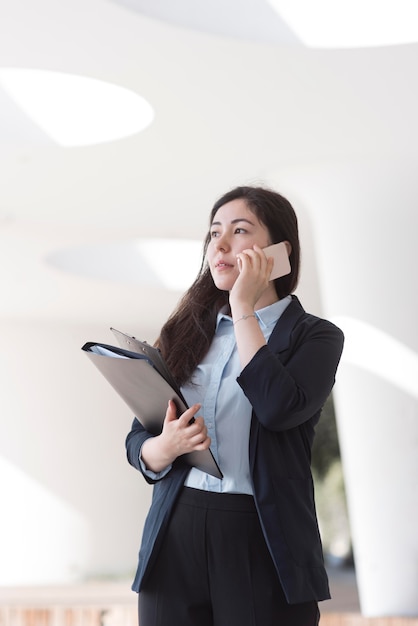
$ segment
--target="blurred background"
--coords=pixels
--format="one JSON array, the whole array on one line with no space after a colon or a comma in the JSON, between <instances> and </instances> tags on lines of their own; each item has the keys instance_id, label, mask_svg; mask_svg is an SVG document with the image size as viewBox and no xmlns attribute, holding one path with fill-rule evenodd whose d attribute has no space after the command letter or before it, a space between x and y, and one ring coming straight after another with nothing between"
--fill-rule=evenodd
<instances>
[{"instance_id":1,"label":"blurred background","mask_svg":"<svg viewBox=\"0 0 418 626\"><path fill-rule=\"evenodd\" d=\"M1 489L0 586L67 584L91 580L131 580L151 490L126 462L123 443L133 416L80 350L85 341L112 342L110 326L153 343L161 326L196 273L210 208L218 197L237 184L268 184L289 198L299 215L302 247L302 278L297 292L306 310L338 323L346 334L346 347L333 397L326 406L314 453L319 515L327 556L333 564L355 561L362 610L366 615L418 614L418 502L416 484L418 473L418 332L417 263L418 19L414 2L313 2L266 0L76 0L0 1L0 485Z\"/></svg>"}]
</instances>

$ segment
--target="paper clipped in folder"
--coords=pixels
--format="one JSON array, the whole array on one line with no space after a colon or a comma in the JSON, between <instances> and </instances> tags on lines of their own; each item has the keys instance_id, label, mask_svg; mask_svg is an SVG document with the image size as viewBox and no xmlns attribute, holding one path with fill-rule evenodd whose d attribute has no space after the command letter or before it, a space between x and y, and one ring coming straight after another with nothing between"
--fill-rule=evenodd
<instances>
[{"instance_id":1,"label":"paper clipped in folder","mask_svg":"<svg viewBox=\"0 0 418 626\"><path fill-rule=\"evenodd\" d=\"M188 407L186 402L167 367L158 349L146 343L112 329L119 342L123 347L117 347L106 344L90 342L83 345L82 349L110 384L125 402L146 430L155 435L160 435L169 400L174 400L179 415L185 411ZM210 449L203 451L195 451L185 454L183 458L190 465L218 478L222 478L222 473ZM130 350L124 347L129 345Z\"/></svg>"},{"instance_id":2,"label":"paper clipped in folder","mask_svg":"<svg viewBox=\"0 0 418 626\"><path fill-rule=\"evenodd\" d=\"M113 328L110 329L118 342L121 348L133 352L140 354L149 359L154 367L160 374L173 388L182 398L185 403L177 384L162 356L160 350L143 341L137 339Z\"/></svg>"}]
</instances>

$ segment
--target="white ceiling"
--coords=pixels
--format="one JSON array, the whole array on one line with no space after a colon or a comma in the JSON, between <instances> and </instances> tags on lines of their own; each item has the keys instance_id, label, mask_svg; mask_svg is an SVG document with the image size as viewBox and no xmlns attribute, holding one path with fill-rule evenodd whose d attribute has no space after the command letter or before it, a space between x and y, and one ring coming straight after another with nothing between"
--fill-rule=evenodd
<instances>
[{"instance_id":1,"label":"white ceiling","mask_svg":"<svg viewBox=\"0 0 418 626\"><path fill-rule=\"evenodd\" d=\"M180 295L166 292L161 285L141 287L139 281L97 280L70 274L48 264L46 258L91 244L94 249L139 237L176 237L200 239L205 235L207 214L217 196L236 184L252 182L276 183L282 171L297 171L313 164L372 162L389 158L410 168L415 159L418 136L418 44L362 50L310 50L300 45L264 0L159 1L155 0L74 0L67 2L52 0L0 0L0 65L4 67L31 67L91 76L132 89L147 99L155 109L155 122L142 133L126 139L90 147L64 149L56 146L24 118L0 89L0 273L1 287L0 317L42 318L112 325L138 323L139 311L143 330L156 329Z\"/></svg>"}]
</instances>

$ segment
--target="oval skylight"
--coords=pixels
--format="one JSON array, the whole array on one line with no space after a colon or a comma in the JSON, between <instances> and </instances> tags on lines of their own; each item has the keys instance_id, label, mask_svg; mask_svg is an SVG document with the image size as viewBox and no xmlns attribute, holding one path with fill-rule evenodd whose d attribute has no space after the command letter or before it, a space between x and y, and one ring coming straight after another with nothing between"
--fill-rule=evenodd
<instances>
[{"instance_id":1,"label":"oval skylight","mask_svg":"<svg viewBox=\"0 0 418 626\"><path fill-rule=\"evenodd\" d=\"M88 77L37 69L13 68L0 68L0 85L24 113L56 143L65 147L84 146L117 140L140 132L150 125L154 117L154 112L151 106L143 97L129 89Z\"/></svg>"},{"instance_id":2,"label":"oval skylight","mask_svg":"<svg viewBox=\"0 0 418 626\"><path fill-rule=\"evenodd\" d=\"M319 48L348 48L382 46L406 44L418 41L418 2L414 0L318 0L267 0L267 1L299 39L308 47Z\"/></svg>"},{"instance_id":3,"label":"oval skylight","mask_svg":"<svg viewBox=\"0 0 418 626\"><path fill-rule=\"evenodd\" d=\"M174 291L184 291L192 284L200 268L203 246L201 240L169 239L135 239L123 241L95 243L59 250L49 255L45 260L49 265L57 269L94 280L106 280L124 284L147 286L166 289Z\"/></svg>"},{"instance_id":4,"label":"oval skylight","mask_svg":"<svg viewBox=\"0 0 418 626\"><path fill-rule=\"evenodd\" d=\"M418 42L418 0L245 0L210 0L177 0L173 2L157 2L153 0L112 0L115 2L147 16L208 33L244 39L285 44L301 44L308 47L329 49L383 46Z\"/></svg>"}]
</instances>

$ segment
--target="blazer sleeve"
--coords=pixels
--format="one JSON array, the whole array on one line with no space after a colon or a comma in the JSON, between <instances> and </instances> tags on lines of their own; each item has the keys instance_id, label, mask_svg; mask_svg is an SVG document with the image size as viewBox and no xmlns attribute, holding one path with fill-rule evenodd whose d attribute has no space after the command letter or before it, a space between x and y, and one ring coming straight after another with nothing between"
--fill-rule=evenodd
<instances>
[{"instance_id":1,"label":"blazer sleeve","mask_svg":"<svg viewBox=\"0 0 418 626\"><path fill-rule=\"evenodd\" d=\"M131 429L126 438L126 442L125 443L128 461L132 466L142 473L146 481L151 484L154 484L160 478L153 478L144 471L140 461L140 453L143 443L149 438L153 436L143 427L137 418L134 418ZM165 474L166 473L161 473L161 479Z\"/></svg>"},{"instance_id":2,"label":"blazer sleeve","mask_svg":"<svg viewBox=\"0 0 418 626\"><path fill-rule=\"evenodd\" d=\"M312 417L320 410L331 391L335 381L335 377L343 346L343 332L332 323L307 314L303 321L291 333L289 346L283 353L275 354L273 343L262 347L242 371L237 381L252 405L256 419L267 429L275 431L287 430L298 426Z\"/></svg>"}]
</instances>

